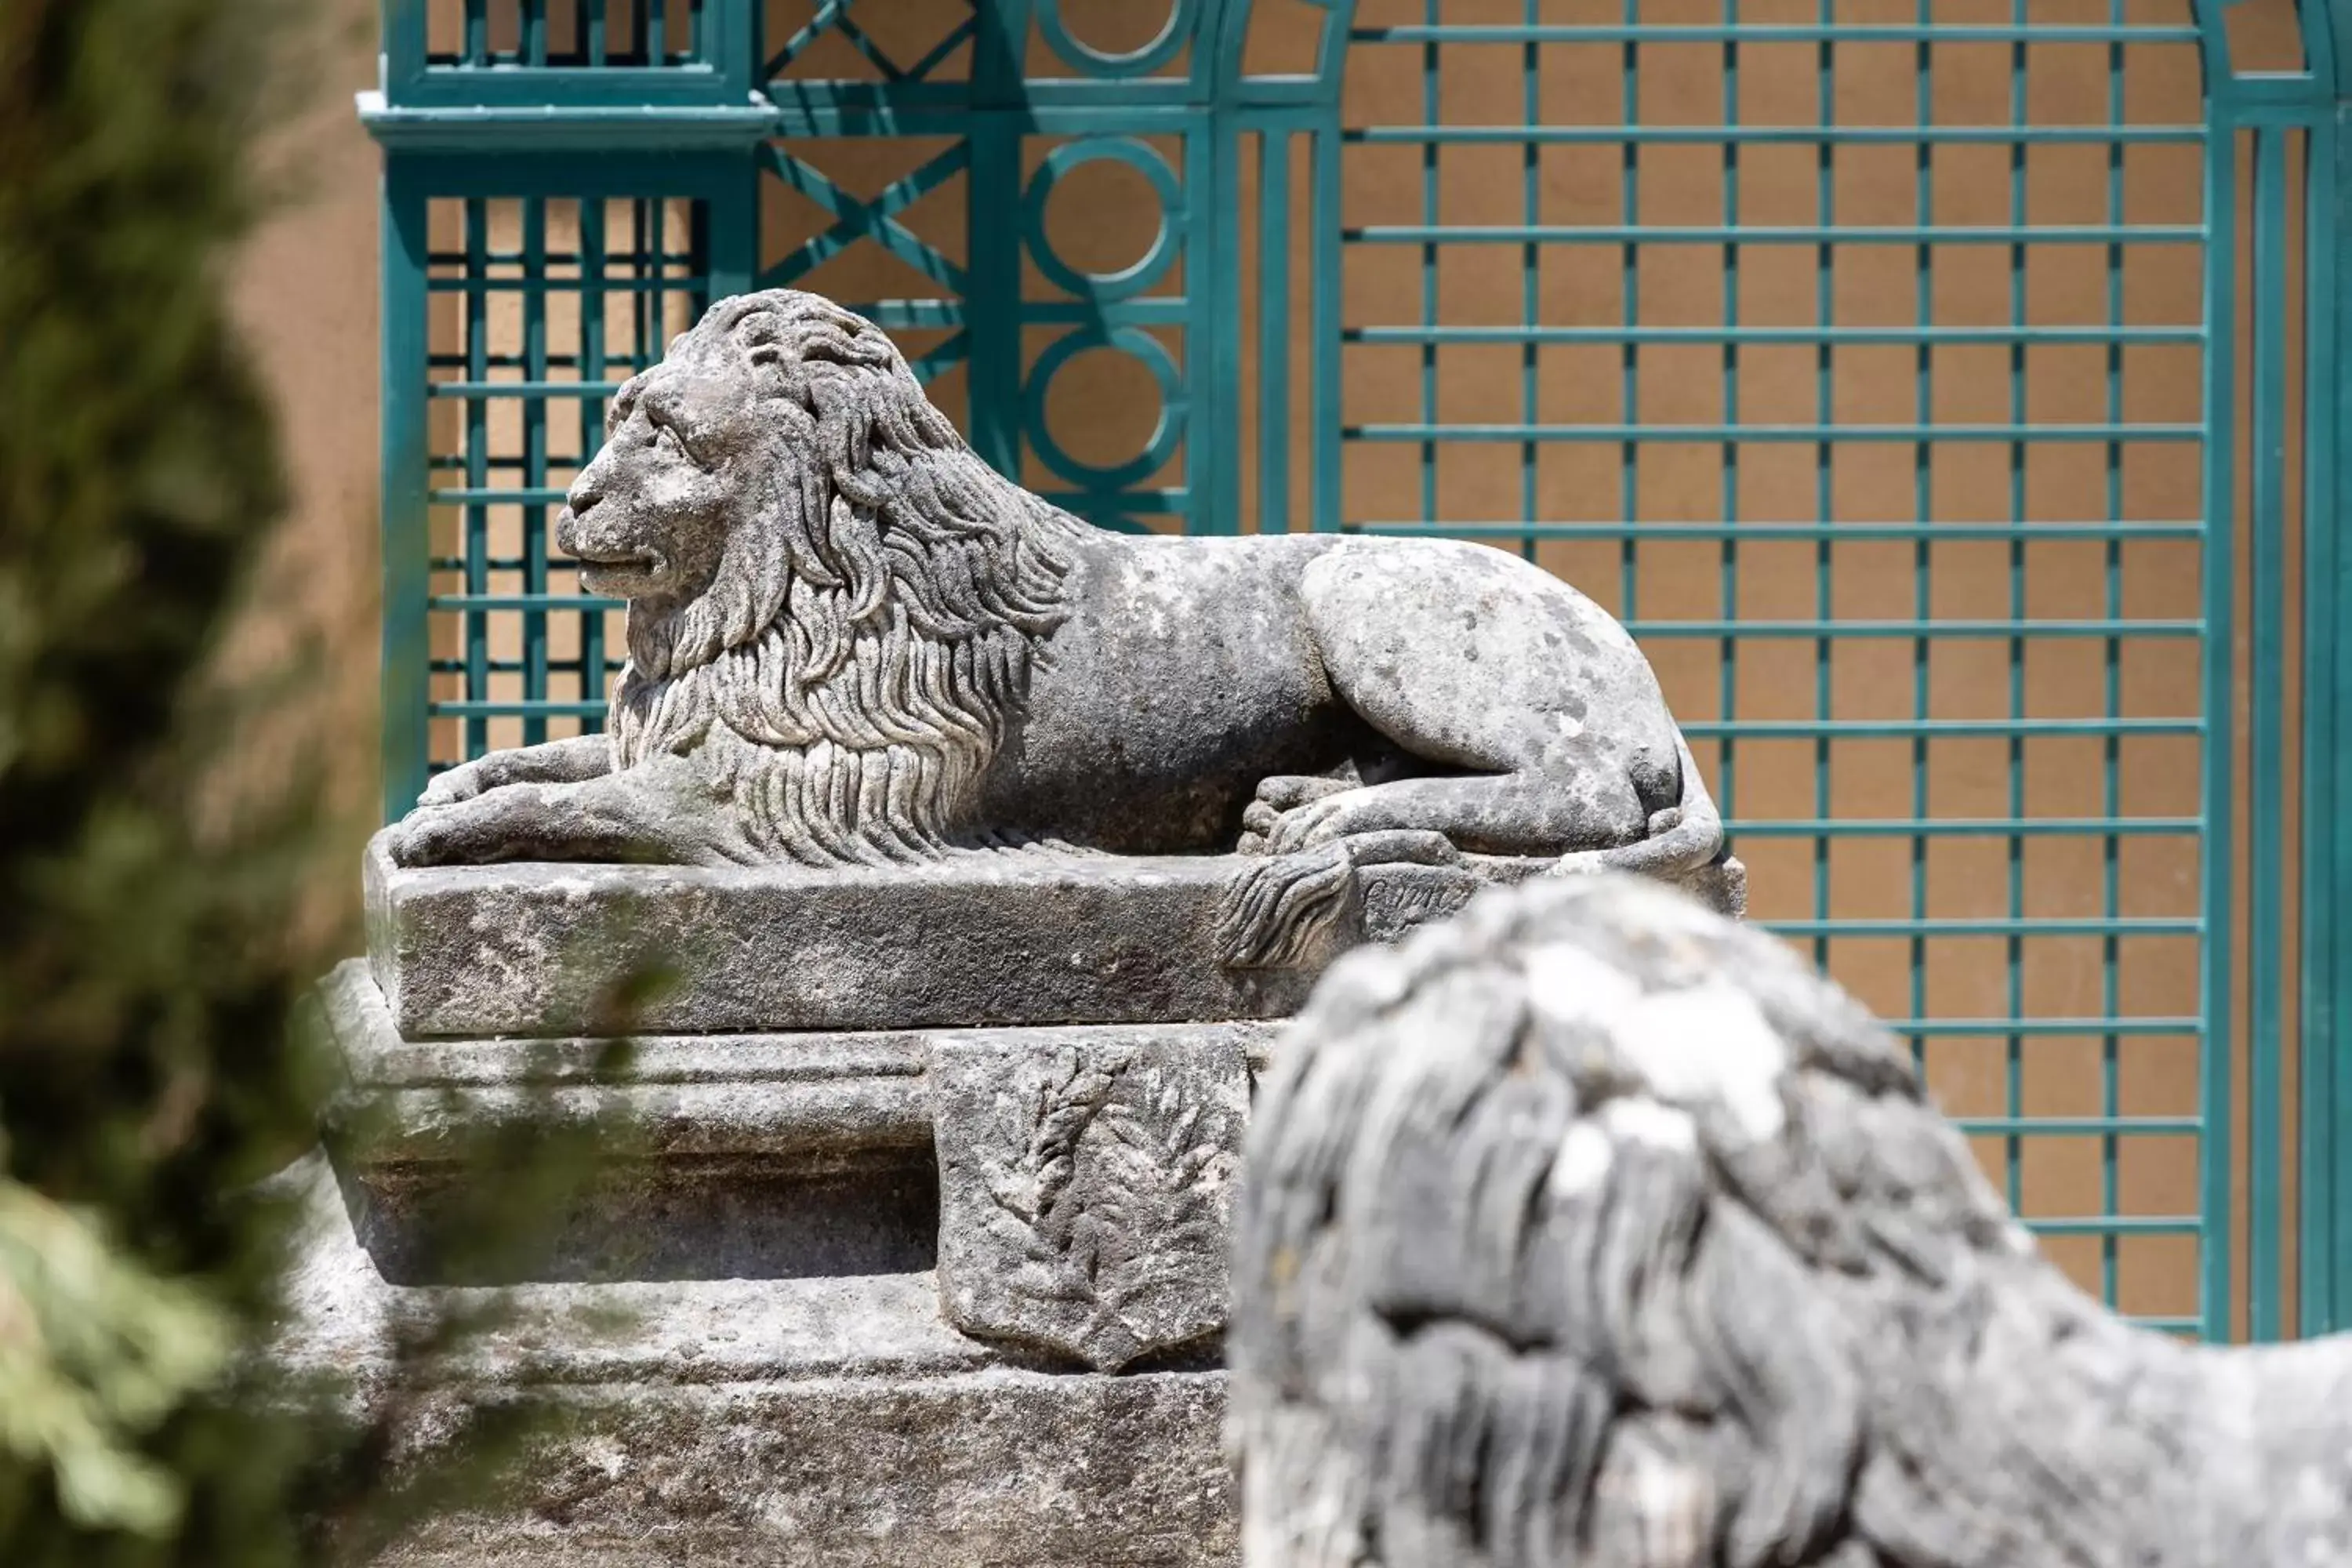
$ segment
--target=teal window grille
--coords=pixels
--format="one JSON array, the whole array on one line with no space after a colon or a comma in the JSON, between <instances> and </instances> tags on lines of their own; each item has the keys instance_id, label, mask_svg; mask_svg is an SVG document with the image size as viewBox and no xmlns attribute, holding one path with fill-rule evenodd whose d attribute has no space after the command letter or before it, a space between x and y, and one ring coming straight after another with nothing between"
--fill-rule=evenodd
<instances>
[{"instance_id":1,"label":"teal window grille","mask_svg":"<svg viewBox=\"0 0 2352 1568\"><path fill-rule=\"evenodd\" d=\"M1448 532L1520 551L1609 602L1651 649L1753 868L1758 917L1802 943L1904 1031L1996 1179L2084 1285L2149 1323L2221 1338L2352 1327L2352 1067L2341 1063L2352 840L2336 830L2338 730L2352 683L2342 516L2343 8L2315 0L386 0L382 82L362 111L383 149L384 779L388 814L456 760L598 725L620 642L614 606L582 595L549 553L548 527L612 391L717 296L780 282L833 292L888 326L990 462L1108 528ZM1130 244L1100 255L1112 213Z\"/></svg>"}]
</instances>

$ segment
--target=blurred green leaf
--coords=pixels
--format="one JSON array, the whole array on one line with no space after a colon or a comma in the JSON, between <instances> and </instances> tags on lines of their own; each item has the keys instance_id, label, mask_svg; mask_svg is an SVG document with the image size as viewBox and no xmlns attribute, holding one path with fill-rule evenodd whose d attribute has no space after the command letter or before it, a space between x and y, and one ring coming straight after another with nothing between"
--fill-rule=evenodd
<instances>
[{"instance_id":1,"label":"blurred green leaf","mask_svg":"<svg viewBox=\"0 0 2352 1568\"><path fill-rule=\"evenodd\" d=\"M216 1378L233 1348L232 1323L213 1302L184 1283L158 1279L111 1249L96 1225L17 1184L0 1180L0 1446L22 1461L50 1468L65 1514L79 1525L161 1536L180 1521L184 1490L170 1471L135 1449L134 1443L185 1397Z\"/></svg>"}]
</instances>

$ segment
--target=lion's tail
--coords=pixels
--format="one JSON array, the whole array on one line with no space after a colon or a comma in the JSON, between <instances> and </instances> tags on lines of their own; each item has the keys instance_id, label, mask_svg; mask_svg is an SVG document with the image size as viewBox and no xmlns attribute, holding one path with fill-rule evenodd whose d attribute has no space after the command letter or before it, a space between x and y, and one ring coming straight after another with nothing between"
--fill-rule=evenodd
<instances>
[{"instance_id":1,"label":"lion's tail","mask_svg":"<svg viewBox=\"0 0 2352 1568\"><path fill-rule=\"evenodd\" d=\"M1648 836L1635 843L1563 855L1548 875L1578 875L1601 869L1630 872L1675 880L1703 868L1719 858L1727 847L1722 818L1701 777L1685 739L1676 727L1675 741L1682 782L1679 804L1652 816Z\"/></svg>"}]
</instances>

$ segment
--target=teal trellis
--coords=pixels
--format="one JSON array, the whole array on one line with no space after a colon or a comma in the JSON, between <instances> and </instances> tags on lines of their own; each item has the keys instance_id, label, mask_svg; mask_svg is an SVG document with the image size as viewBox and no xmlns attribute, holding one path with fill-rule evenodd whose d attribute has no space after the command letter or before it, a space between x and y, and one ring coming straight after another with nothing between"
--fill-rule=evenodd
<instances>
[{"instance_id":1,"label":"teal trellis","mask_svg":"<svg viewBox=\"0 0 2352 1568\"><path fill-rule=\"evenodd\" d=\"M523 336L544 338L556 298L585 316L627 288L656 309L697 310L716 293L798 283L850 247L870 243L934 286L929 297L849 300L891 331L937 334L912 360L927 382L960 365L969 375L969 434L983 457L1011 473L1034 454L1053 500L1107 527L1235 528L1240 467L1226 438L1238 410L1239 157L1250 139L1269 184L1257 263L1286 280L1289 139L1312 138L1324 205L1337 174L1338 77L1349 7L1319 4L1309 71L1252 74L1242 68L1250 6L1229 0L1180 0L1154 37L1125 53L1096 48L1066 22L1058 0L1002 0L955 12L918 48L884 47L877 5L826 0L768 53L751 0L699 0L684 32L656 30L676 8L624 0L462 0L443 39L424 0L396 0L385 7L386 84L361 105L386 155L384 278L385 811L402 810L434 769L481 751L504 721L535 739L551 723L596 722L617 641L597 618L604 606L550 586L543 534L561 495L546 437L556 407L593 449L592 407L658 352L682 318L643 321L615 342L570 353L502 342L500 309L519 300ZM1160 395L1157 426L1142 453L1107 467L1080 462L1055 437L1045 407L1056 372L1089 349L1139 360ZM1067 264L1050 244L1044 209L1058 180L1097 160L1135 168L1160 201L1159 237L1131 267L1097 277ZM946 137L950 144L870 197L855 196L819 166L810 143ZM1273 445L1292 396L1286 356L1262 377L1266 514L1278 527L1289 497L1287 456ZM760 254L764 182L814 203L829 222L780 257ZM616 198L641 204L631 250L551 247L551 237ZM917 232L906 209L959 180L969 215L960 248ZM796 73L827 38L854 48L876 80L824 79ZM431 300L446 291L466 301L456 350L428 343ZM458 438L435 450L431 410L443 400L462 405ZM456 245L431 239L431 211L465 233ZM644 244L664 223L670 255L653 258ZM1316 243L1318 264L1336 265L1336 234ZM1024 263L1045 281L1042 296L1024 290Z\"/></svg>"},{"instance_id":2,"label":"teal trellis","mask_svg":"<svg viewBox=\"0 0 2352 1568\"><path fill-rule=\"evenodd\" d=\"M362 113L383 148L383 805L396 815L437 765L599 721L619 646L610 605L570 593L546 539L567 476L600 439L602 403L714 296L805 279L860 246L906 268L910 296L849 301L903 338L921 377L963 376L968 434L985 458L1106 527L1326 529L1484 537L1556 564L1564 550L1603 550L1616 608L1654 650L1699 649L1711 663L1689 726L1751 859L1789 845L1764 912L1836 972L1868 943L1900 953L1909 988L1892 1022L1928 1049L1980 1041L1996 1065L1999 1105L1963 1117L2020 1201L2035 1151L2087 1140L2099 1158L2096 1212L2035 1215L2038 1230L2081 1244L2111 1301L2126 1247L2168 1237L2194 1248L2197 1302L2150 1320L2207 1335L2352 1326L2352 840L2331 808L2352 795L2337 752L2352 729L2352 558L2339 541L2352 405L2346 397L2344 51L2352 7L2301 0L2297 64L2240 68L2221 0L2179 0L2170 18L2112 0L2102 20L1939 20L1927 0L1908 19L1746 21L1738 0L1654 23L1631 0L1613 20L1447 22L1438 0L1396 0L1360 26L1352 0L1161 0L1162 26L1120 51L1090 45L1056 0L809 0L780 39L750 0L385 0L383 80ZM1058 180L1103 160L1139 174L1160 208L1158 237L1132 265L1091 276L1056 253L1045 213ZM1160 405L1142 451L1098 465L1064 449L1047 409L1055 375L1090 351L1138 360ZM1720 62L1720 121L1654 122L1643 112L1647 62L1697 47ZM1828 109L1859 50L1911 61L1916 121L1842 124ZM1519 221L1466 224L1450 213L1442 168L1456 148L1517 160ZM2128 210L2126 160L2174 146L2202 163L2200 211L2159 224ZM2046 50L2095 54L2105 112L2065 124L2037 120L2026 88ZM1898 222L1842 213L1841 163L1892 149L1911 157L1917 205ZM2038 219L2027 169L2045 148L2102 160L2103 215ZM2165 124L2129 110L2127 69L2168 49L2198 58L2202 113ZM2163 1214L2123 1212L2126 1149L2193 1149L2196 1201ZM2131 1056L2171 1040L2196 1049L2197 1104L2140 1114L2122 1093ZM1937 101L1939 63L1966 49L2006 58L2008 111L1958 121ZM1342 66L1375 56L1417 72L1417 110L1370 123L1342 114ZM2061 252L2095 258L2105 307L2065 321L2029 308L2034 267ZM2029 1068L2073 1041L2096 1055L2097 1102L2062 1116L2029 1109ZM1741 101L1767 50L1807 55L1818 113L1759 122ZM1908 319L1841 314L1838 268L1864 252L1909 268ZM1842 467L1863 452L1908 456L1913 500L1858 520L1839 510ZM1969 942L1997 948L2000 1001L1963 1016L1937 1011L1937 955ZM2140 259L2186 252L2199 260L2201 310L2151 321L2125 288ZM1742 206L1766 159L1790 148L1810 159L1811 220L1761 226ZM1546 207L1547 157L1601 152L1613 214L1566 223ZM2098 407L2062 420L2039 414L2031 356L2056 349L2095 356ZM1838 695L1842 652L1860 643L1912 671L1902 710L1857 715ZM1370 157L1408 160L1408 221L1349 222L1342 170ZM2195 417L2141 417L2136 354L2187 353L2205 390ZM1655 259L1701 252L1720 263L1719 308L1671 320L1653 304ZM2053 451L2083 455L2104 474L2105 503L2058 517L2037 511L2031 478ZM1838 786L1868 746L1902 760L1908 815L1854 817ZM1939 158L1994 149L2004 217L1949 218ZM1916 395L1903 407L1849 408L1837 393L1852 355L1909 355ZM1938 509L1939 474L1986 451L2006 465L2006 506L1956 521ZM1770 257L1796 257L1810 277L1811 319L1752 316L1742 284ZM1900 603L1856 606L1841 595L1841 563L1863 547L1904 552L1911 579ZM2192 609L2141 615L2125 592L2145 552L2170 549L2198 582ZM2007 689L1996 710L1956 710L1932 679L1939 659L1990 647ZM1958 250L1999 258L2005 310L1957 320L1937 303ZM1712 415L1646 417L1662 356L1709 355ZM1712 510L1655 519L1648 475L1665 459L1711 464L1721 492ZM2052 645L2098 650L2102 694L2054 710L2029 673ZM854 194L831 157L847 143L906 139L929 150L874 195ZM2033 903L2029 869L2051 844L2088 846L2083 907L2054 914ZM1990 746L2003 802L1961 816L1937 804L1944 758ZM2171 845L2194 860L2184 903L2141 908L2125 869L2135 852ZM2006 600L1956 616L1937 588L1960 551L2000 552ZM1612 113L1563 116L1544 99L1547 65L1569 58L1615 82ZM1867 912L1834 889L1842 855L1892 841L1910 857ZM2136 1006L2126 977L2153 943L2198 976L2193 1005ZM2031 805L2038 758L2077 746L2094 793L2063 816ZM1995 907L1953 914L1940 856L1990 843ZM1449 64L1473 50L1516 63L1518 92L1445 102ZM2037 551L2078 543L2097 608L2062 617L2036 606L2061 577ZM1660 605L1656 551L1702 552L1713 606ZM1792 455L1809 469L1802 509L1759 513L1741 478ZM1696 153L1709 162L1720 216L1695 222L1655 168ZM1755 564L1776 550L1804 555L1804 602L1759 610ZM2171 452L2194 459L2181 510L2149 510L2130 479ZM1587 457L1613 510L1560 515L1550 466ZM1601 354L1581 388L1617 411L1558 413L1546 368L1565 354ZM1353 365L1405 354L1412 407L1366 407ZM1613 310L1562 314L1546 288L1571 262L1615 288ZM1793 649L1803 666L1769 718L1740 712L1754 668ZM2152 697L2126 679L2146 647L2189 649L2195 674ZM771 255L762 226L780 197L814 205L816 232ZM1445 367L1474 353L1494 370L1475 419L1451 401ZM1475 512L1442 476L1468 454L1509 493ZM2190 805L2132 810L2132 784L2155 773L2195 777ZM2087 994L2062 1013L2034 1004L2037 969L2073 963ZM1944 408L1965 354L1999 408L1964 422ZM1342 320L1343 279L1390 278L1402 260L1417 309L1368 286ZM1467 320L1447 280L1474 256L1489 289ZM950 237L916 209L954 186L966 216ZM1802 786L1773 790L1769 758L1794 755Z\"/></svg>"}]
</instances>

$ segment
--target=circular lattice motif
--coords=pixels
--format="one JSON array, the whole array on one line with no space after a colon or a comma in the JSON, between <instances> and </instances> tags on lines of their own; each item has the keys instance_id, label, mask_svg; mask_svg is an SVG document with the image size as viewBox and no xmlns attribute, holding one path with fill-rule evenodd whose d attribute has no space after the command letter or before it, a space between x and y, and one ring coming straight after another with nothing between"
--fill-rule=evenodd
<instances>
[{"instance_id":1,"label":"circular lattice motif","mask_svg":"<svg viewBox=\"0 0 2352 1568\"><path fill-rule=\"evenodd\" d=\"M1036 16L1042 33L1050 48L1071 68L1089 77L1124 79L1151 74L1174 58L1192 34L1199 0L1174 0L1160 30L1142 45L1128 50L1106 49L1088 43L1073 33L1063 14L1062 0L1036 0ZM1123 11L1140 8L1145 0L1117 0Z\"/></svg>"},{"instance_id":2,"label":"circular lattice motif","mask_svg":"<svg viewBox=\"0 0 2352 1568\"><path fill-rule=\"evenodd\" d=\"M1117 327L1107 331L1095 328L1079 329L1054 342L1040 356L1031 371L1024 399L1024 419L1032 446L1049 468L1072 484L1089 490L1115 489L1136 484L1161 468L1172 455L1182 434L1186 410L1181 375L1173 358L1157 339L1138 327ZM1079 353L1104 350L1123 353L1140 362L1159 385L1160 411L1154 429L1139 454L1121 462L1102 467L1082 461L1071 455L1054 436L1046 410L1053 380Z\"/></svg>"},{"instance_id":3,"label":"circular lattice motif","mask_svg":"<svg viewBox=\"0 0 2352 1568\"><path fill-rule=\"evenodd\" d=\"M1142 292L1166 274L1181 247L1182 220L1181 195L1175 173L1164 157L1149 144L1130 138L1107 137L1074 141L1053 148L1045 156L1024 193L1023 221L1026 244L1040 270L1055 285L1074 294L1099 301L1122 300ZM1143 174L1159 204L1159 225L1149 248L1133 263L1110 273L1089 273L1074 267L1055 251L1047 228L1048 206L1057 183L1080 166L1102 161L1117 162Z\"/></svg>"}]
</instances>

